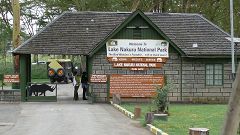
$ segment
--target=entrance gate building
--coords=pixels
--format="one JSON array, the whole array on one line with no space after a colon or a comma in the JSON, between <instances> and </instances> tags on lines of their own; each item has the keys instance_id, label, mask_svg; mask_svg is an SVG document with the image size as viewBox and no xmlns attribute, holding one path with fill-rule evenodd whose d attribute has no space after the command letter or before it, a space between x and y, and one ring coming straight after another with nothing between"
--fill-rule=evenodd
<instances>
[{"instance_id":1,"label":"entrance gate building","mask_svg":"<svg viewBox=\"0 0 240 135\"><path fill-rule=\"evenodd\" d=\"M94 97L97 102L108 102L114 93L120 94L125 101L147 101L154 93L154 85L163 85L163 81L164 77L171 80L174 85L174 90L169 92L169 97L170 101L211 102L226 102L230 96L232 85L230 50L230 42L227 38L229 35L200 15L196 14L177 14L145 13L138 10L132 13L82 12L75 13L66 12L61 15L41 31L14 50L14 55L20 55L20 84L22 101L26 101L26 86L31 80L31 54L79 55L86 56L87 71L90 83L90 88Z\"/></svg>"}]
</instances>

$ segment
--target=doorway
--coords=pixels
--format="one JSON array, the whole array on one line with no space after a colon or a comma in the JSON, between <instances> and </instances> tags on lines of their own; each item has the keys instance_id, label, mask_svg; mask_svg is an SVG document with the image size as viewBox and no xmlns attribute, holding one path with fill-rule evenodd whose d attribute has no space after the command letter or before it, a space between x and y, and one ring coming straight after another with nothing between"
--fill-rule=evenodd
<instances>
[{"instance_id":1,"label":"doorway","mask_svg":"<svg viewBox=\"0 0 240 135\"><path fill-rule=\"evenodd\" d=\"M26 101L32 102L33 101L41 101L62 102L73 101L73 97L74 89L72 82L72 79L70 79L70 75L74 69L74 67L78 67L80 73L81 72L86 71L86 56L80 55L40 55L36 56L32 55L31 58L31 80L27 83L26 96ZM59 78L55 79L58 80L53 82L50 77L50 70L48 69L53 69L54 71L53 75L58 75L58 73L59 69L62 69L61 75L64 76L68 76L68 82L64 79L60 80ZM57 65L57 66L61 66L58 70L58 68L50 67L51 61L49 61L53 59L58 60ZM78 91L79 95L79 101L82 101L82 87L80 86ZM63 62L64 60L68 62L67 64L61 63L60 58ZM52 64L52 65L56 66L56 62ZM69 65L65 67L64 65ZM43 91L45 93L42 93L42 89ZM69 62L70 62L72 63L70 65ZM36 62L36 58L37 56L37 60ZM66 71L69 70L68 72Z\"/></svg>"}]
</instances>

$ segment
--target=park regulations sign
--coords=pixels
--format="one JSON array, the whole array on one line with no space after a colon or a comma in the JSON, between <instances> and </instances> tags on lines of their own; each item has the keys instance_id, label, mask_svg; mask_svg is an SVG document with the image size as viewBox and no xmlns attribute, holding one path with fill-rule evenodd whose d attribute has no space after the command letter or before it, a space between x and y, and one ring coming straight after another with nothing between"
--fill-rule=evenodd
<instances>
[{"instance_id":1,"label":"park regulations sign","mask_svg":"<svg viewBox=\"0 0 240 135\"><path fill-rule=\"evenodd\" d=\"M20 81L19 82L20 78L19 80L19 75L15 74L17 75L4 75L4 79L3 82L8 83L19 83Z\"/></svg>"},{"instance_id":2,"label":"park regulations sign","mask_svg":"<svg viewBox=\"0 0 240 135\"><path fill-rule=\"evenodd\" d=\"M169 48L169 42L168 42L165 40L139 40L121 39L110 39L106 44L107 53L107 57L161 57L168 58L169 56L169 52L168 54Z\"/></svg>"},{"instance_id":3,"label":"park regulations sign","mask_svg":"<svg viewBox=\"0 0 240 135\"><path fill-rule=\"evenodd\" d=\"M164 79L163 75L127 75L113 74L111 75L110 76L110 96L112 96L112 94L120 94L122 98L123 97L152 97L155 95L156 91L156 86L163 86L164 80Z\"/></svg>"},{"instance_id":4,"label":"park regulations sign","mask_svg":"<svg viewBox=\"0 0 240 135\"><path fill-rule=\"evenodd\" d=\"M107 75L100 75L92 74L90 77L90 82L93 83L106 83L107 81Z\"/></svg>"}]
</instances>

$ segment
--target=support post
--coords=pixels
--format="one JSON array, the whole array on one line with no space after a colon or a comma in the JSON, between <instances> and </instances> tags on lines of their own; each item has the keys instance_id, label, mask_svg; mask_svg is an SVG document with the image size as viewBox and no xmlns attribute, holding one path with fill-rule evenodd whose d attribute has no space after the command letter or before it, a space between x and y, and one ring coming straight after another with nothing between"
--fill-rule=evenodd
<instances>
[{"instance_id":1,"label":"support post","mask_svg":"<svg viewBox=\"0 0 240 135\"><path fill-rule=\"evenodd\" d=\"M139 106L135 106L134 113L134 119L137 119L141 117L141 107Z\"/></svg>"},{"instance_id":2,"label":"support post","mask_svg":"<svg viewBox=\"0 0 240 135\"><path fill-rule=\"evenodd\" d=\"M27 55L20 55L20 83L21 97L21 101L26 101L26 95L27 97L26 93L26 89L28 78L27 69L28 71L27 62Z\"/></svg>"},{"instance_id":3,"label":"support post","mask_svg":"<svg viewBox=\"0 0 240 135\"><path fill-rule=\"evenodd\" d=\"M230 17L231 31L231 52L232 66L232 77L234 81L235 78L235 66L234 51L234 31L233 16L233 0L230 0Z\"/></svg>"}]
</instances>

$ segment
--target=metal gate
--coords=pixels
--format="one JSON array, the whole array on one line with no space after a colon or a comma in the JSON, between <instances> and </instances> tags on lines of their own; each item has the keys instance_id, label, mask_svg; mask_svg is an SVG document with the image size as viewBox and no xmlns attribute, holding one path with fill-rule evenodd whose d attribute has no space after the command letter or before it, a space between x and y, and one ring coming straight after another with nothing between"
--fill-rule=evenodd
<instances>
[{"instance_id":1,"label":"metal gate","mask_svg":"<svg viewBox=\"0 0 240 135\"><path fill-rule=\"evenodd\" d=\"M26 101L31 102L56 102L57 100L57 84L55 83L56 84L46 83L28 83L27 87L26 88Z\"/></svg>"}]
</instances>

